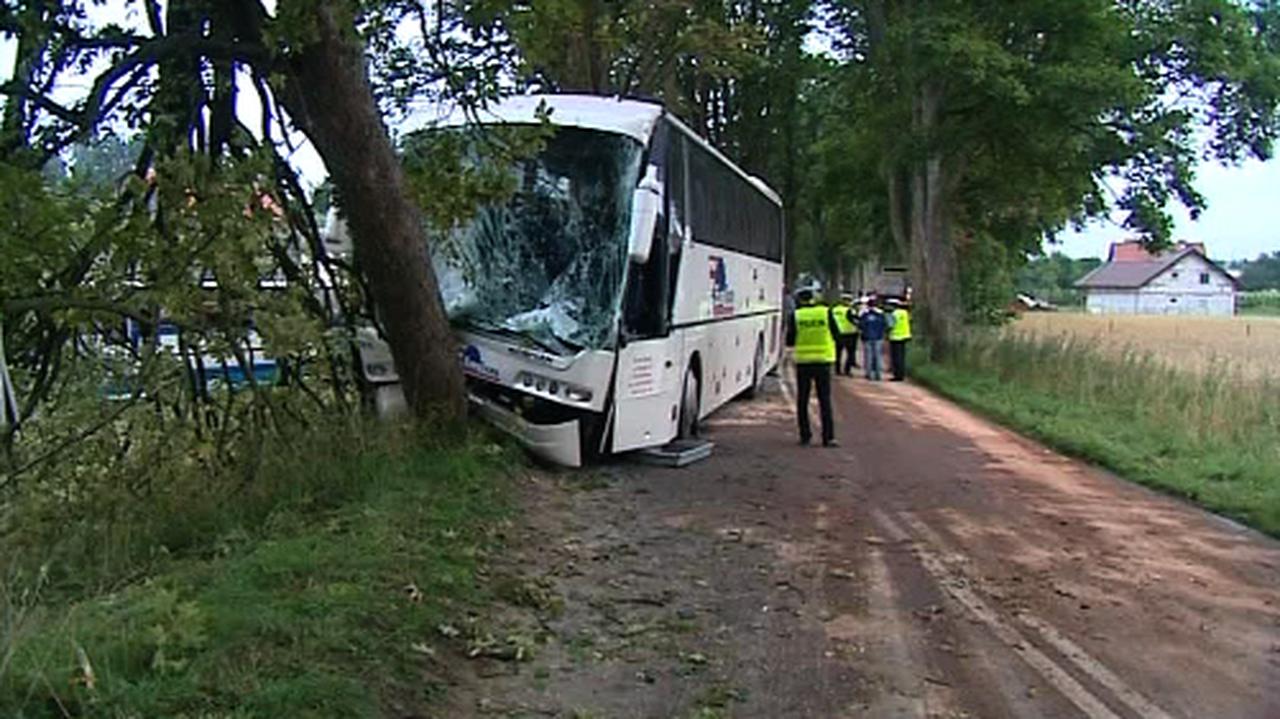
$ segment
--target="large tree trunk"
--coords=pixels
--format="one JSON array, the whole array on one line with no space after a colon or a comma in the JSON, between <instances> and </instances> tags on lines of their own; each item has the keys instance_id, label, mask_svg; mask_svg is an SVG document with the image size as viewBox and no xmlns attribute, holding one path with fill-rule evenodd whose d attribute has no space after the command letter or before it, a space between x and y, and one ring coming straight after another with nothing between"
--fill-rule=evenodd
<instances>
[{"instance_id":1,"label":"large tree trunk","mask_svg":"<svg viewBox=\"0 0 1280 719\"><path fill-rule=\"evenodd\" d=\"M888 198L890 229L897 248L909 260L914 305L920 309L917 323L929 343L931 353L936 357L946 355L960 331L962 323L957 252L953 242L948 203L959 173L936 144L940 115L945 97L944 89L933 79L908 80L903 94L910 93L910 133L926 146L920 154L913 147L907 157L888 157L882 170ZM905 62L913 53L894 53L888 46L893 13L917 13L923 9L914 3L890 4L883 0L865 0L862 6L868 18L869 41L877 62L885 66ZM898 68L886 73L912 79L914 74Z\"/></svg>"},{"instance_id":2,"label":"large tree trunk","mask_svg":"<svg viewBox=\"0 0 1280 719\"><path fill-rule=\"evenodd\" d=\"M951 234L948 211L948 187L947 166L939 148L930 147L923 158L912 161L909 184L910 200L909 244L914 293L913 301L922 308L920 319L932 352L936 357L946 354L959 331L961 325L957 257ZM912 104L912 126L917 137L931 138L935 135L942 96L942 90L932 81L925 81L916 91Z\"/></svg>"},{"instance_id":3,"label":"large tree trunk","mask_svg":"<svg viewBox=\"0 0 1280 719\"><path fill-rule=\"evenodd\" d=\"M453 338L430 261L422 217L408 191L403 173L371 90L363 49L353 27L341 25L342 3L316 3L314 11L317 33L313 41L289 59L280 95L286 110L317 148L341 197L360 267L366 273L409 405L418 417L460 418L465 411L465 389Z\"/></svg>"},{"instance_id":4,"label":"large tree trunk","mask_svg":"<svg viewBox=\"0 0 1280 719\"><path fill-rule=\"evenodd\" d=\"M562 66L555 80L560 91L566 92L600 94L612 91L625 91L625 89L610 87L607 64L605 59L600 37L603 27L613 23L613 18L601 6L600 0L579 0L574 10L578 24L569 26L564 38Z\"/></svg>"}]
</instances>

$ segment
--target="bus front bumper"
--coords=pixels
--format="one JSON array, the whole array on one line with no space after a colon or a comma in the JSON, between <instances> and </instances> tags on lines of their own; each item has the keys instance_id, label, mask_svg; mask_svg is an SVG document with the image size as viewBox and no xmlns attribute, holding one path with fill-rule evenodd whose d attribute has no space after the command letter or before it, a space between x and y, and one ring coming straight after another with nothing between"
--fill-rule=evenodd
<instances>
[{"instance_id":1,"label":"bus front bumper","mask_svg":"<svg viewBox=\"0 0 1280 719\"><path fill-rule=\"evenodd\" d=\"M470 393L469 402L486 420L517 438L534 454L555 463L571 467L582 466L579 420L573 420L556 424L534 424L506 408Z\"/></svg>"}]
</instances>

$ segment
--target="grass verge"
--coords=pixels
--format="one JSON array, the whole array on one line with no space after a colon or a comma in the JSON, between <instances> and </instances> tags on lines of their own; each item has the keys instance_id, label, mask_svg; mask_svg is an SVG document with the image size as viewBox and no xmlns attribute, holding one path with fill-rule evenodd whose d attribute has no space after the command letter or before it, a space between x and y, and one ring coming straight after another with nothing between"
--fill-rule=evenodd
<instances>
[{"instance_id":1,"label":"grass verge","mask_svg":"<svg viewBox=\"0 0 1280 719\"><path fill-rule=\"evenodd\" d=\"M914 377L943 395L1068 454L1099 464L1130 480L1180 496L1276 536L1280 534L1280 389L1267 381L1253 381L1227 374L1194 374L1171 369L1151 357L1131 352L1117 357L1093 345L1062 337L1038 338L983 331L965 338L945 362L930 362L919 356Z\"/></svg>"},{"instance_id":2,"label":"grass verge","mask_svg":"<svg viewBox=\"0 0 1280 719\"><path fill-rule=\"evenodd\" d=\"M192 507L189 519L215 531L201 540L187 536L182 551L146 564L143 575L123 578L110 591L65 591L50 577L70 571L11 571L0 592L0 717L367 717L405 714L429 705L440 688L422 675L443 626L489 598L490 589L476 577L511 508L508 480L511 452L481 438L452 446L426 446L416 441L366 446L357 451L322 451L272 479L272 491L260 491L237 522L234 507L220 511L212 522L208 507ZM170 507L169 525L184 516Z\"/></svg>"}]
</instances>

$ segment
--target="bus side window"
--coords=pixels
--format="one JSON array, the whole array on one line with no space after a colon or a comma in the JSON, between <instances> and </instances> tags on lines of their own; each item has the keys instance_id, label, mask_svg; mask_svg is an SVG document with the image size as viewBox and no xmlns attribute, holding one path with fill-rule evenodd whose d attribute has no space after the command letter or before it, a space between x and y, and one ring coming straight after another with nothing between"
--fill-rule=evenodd
<instances>
[{"instance_id":1,"label":"bus side window","mask_svg":"<svg viewBox=\"0 0 1280 719\"><path fill-rule=\"evenodd\" d=\"M628 269L627 285L624 308L624 328L627 336L632 339L640 339L663 336L668 333L668 324L665 310L668 260L671 255L667 251L667 213L664 209L655 225L649 260L643 264L631 263Z\"/></svg>"},{"instance_id":2,"label":"bus side window","mask_svg":"<svg viewBox=\"0 0 1280 719\"><path fill-rule=\"evenodd\" d=\"M664 306L668 325L673 321L675 290L678 284L681 253L687 230L686 224L689 220L687 209L687 198L686 141L684 136L679 130L671 130L668 134L668 141L666 157L667 181L666 191L669 234L667 244L669 252Z\"/></svg>"}]
</instances>

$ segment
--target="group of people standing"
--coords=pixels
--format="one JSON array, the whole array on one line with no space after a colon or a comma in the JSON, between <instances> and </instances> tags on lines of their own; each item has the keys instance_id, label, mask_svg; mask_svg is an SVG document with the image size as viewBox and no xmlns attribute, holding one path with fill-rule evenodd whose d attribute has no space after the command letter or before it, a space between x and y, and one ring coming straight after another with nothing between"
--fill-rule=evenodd
<instances>
[{"instance_id":1,"label":"group of people standing","mask_svg":"<svg viewBox=\"0 0 1280 719\"><path fill-rule=\"evenodd\" d=\"M808 445L812 437L808 409L810 392L816 390L820 410L823 446L837 446L831 408L831 374L850 376L858 366L857 349L861 342L865 378L874 381L881 381L886 339L888 343L891 381L904 381L906 374L906 346L911 338L911 319L908 304L898 298L881 299L873 295L855 299L851 293L842 295L840 303L829 306L820 301L820 287L814 284L798 288L794 296L795 306L791 312L787 326L787 344L794 348L797 385L797 414L801 445Z\"/></svg>"},{"instance_id":2,"label":"group of people standing","mask_svg":"<svg viewBox=\"0 0 1280 719\"><path fill-rule=\"evenodd\" d=\"M841 296L841 302L830 307L839 333L837 337L837 358L833 366L836 373L852 377L854 369L859 368L857 354L860 343L863 359L864 374L867 380L878 381L883 379L886 342L888 346L888 362L892 381L904 381L906 374L906 344L911 339L910 310L905 302L896 298L881 300L873 295L856 298L847 293Z\"/></svg>"}]
</instances>

